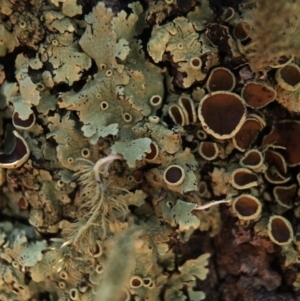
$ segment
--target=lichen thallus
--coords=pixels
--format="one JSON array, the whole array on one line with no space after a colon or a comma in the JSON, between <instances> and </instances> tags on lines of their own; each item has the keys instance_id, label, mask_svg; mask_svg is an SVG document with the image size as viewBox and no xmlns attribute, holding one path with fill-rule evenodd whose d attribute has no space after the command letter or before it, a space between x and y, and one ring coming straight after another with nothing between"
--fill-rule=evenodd
<instances>
[{"instance_id":1,"label":"lichen thallus","mask_svg":"<svg viewBox=\"0 0 300 301\"><path fill-rule=\"evenodd\" d=\"M123 195L130 192L126 189L114 186L110 180L109 182L109 167L114 160L123 160L123 156L116 154L110 154L107 156L99 159L96 163L84 158L77 159L78 165L78 170L75 175L79 177L78 181L82 187L79 196L80 200L83 205L79 208L82 212L82 217L78 218L70 232L69 239L61 246L64 247L72 244L79 247L83 237L91 243L95 240L95 233L98 233L101 239L105 239L108 231L109 225L117 222L116 211L124 215L128 212L128 208L124 199ZM202 205L195 205L194 210L203 210L222 203L231 203L231 200L218 200Z\"/></svg>"}]
</instances>

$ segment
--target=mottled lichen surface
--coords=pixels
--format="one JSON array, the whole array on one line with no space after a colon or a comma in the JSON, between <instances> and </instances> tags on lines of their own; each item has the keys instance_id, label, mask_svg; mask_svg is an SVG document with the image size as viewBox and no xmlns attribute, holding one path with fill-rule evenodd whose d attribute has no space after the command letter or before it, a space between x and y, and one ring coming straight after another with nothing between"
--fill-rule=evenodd
<instances>
[{"instance_id":1,"label":"mottled lichen surface","mask_svg":"<svg viewBox=\"0 0 300 301\"><path fill-rule=\"evenodd\" d=\"M224 1L223 7L210 0L161 0L134 2L125 5L116 1L0 0L0 291L0 300L95 300L99 301L134 300L164 301L191 300L269 300L273 293L281 300L295 300L299 294L300 234L299 230L300 206L300 149L299 134L300 89L299 20L300 2L279 0L273 8L271 1ZM265 21L270 10L273 17L280 11L277 20ZM222 72L230 76L230 86L226 85Z\"/></svg>"}]
</instances>

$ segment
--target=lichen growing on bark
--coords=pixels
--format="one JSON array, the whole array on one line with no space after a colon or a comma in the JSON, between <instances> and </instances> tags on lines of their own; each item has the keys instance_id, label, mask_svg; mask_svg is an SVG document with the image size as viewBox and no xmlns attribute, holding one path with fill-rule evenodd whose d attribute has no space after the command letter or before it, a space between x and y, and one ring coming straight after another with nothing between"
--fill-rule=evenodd
<instances>
[{"instance_id":1,"label":"lichen growing on bark","mask_svg":"<svg viewBox=\"0 0 300 301\"><path fill-rule=\"evenodd\" d=\"M232 1L232 7L205 0L189 1L166 0L133 2L127 6L119 1L0 0L0 209L3 220L0 225L0 300L7 300L106 300L249 300L270 299L295 300L299 295L299 178L299 107L300 67L297 49L299 25L296 17L300 4L296 1L278 1L274 5L269 1ZM277 17L265 22L268 13Z\"/></svg>"}]
</instances>

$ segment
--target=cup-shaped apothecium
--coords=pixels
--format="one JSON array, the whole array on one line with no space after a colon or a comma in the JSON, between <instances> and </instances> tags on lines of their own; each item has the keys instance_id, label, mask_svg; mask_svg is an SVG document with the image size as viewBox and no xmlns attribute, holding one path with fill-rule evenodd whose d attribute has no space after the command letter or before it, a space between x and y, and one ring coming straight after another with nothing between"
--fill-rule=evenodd
<instances>
[{"instance_id":1,"label":"cup-shaped apothecium","mask_svg":"<svg viewBox=\"0 0 300 301\"><path fill-rule=\"evenodd\" d=\"M185 178L185 172L183 168L181 166L177 165L171 165L164 171L163 176L163 178L166 184L170 186L176 186L182 184Z\"/></svg>"},{"instance_id":2,"label":"cup-shaped apothecium","mask_svg":"<svg viewBox=\"0 0 300 301\"><path fill-rule=\"evenodd\" d=\"M285 218L281 216L277 215L274 215L269 218L268 226L267 226L269 238L276 244L281 245L281 246L286 245L292 242L294 236L292 226L290 222Z\"/></svg>"}]
</instances>

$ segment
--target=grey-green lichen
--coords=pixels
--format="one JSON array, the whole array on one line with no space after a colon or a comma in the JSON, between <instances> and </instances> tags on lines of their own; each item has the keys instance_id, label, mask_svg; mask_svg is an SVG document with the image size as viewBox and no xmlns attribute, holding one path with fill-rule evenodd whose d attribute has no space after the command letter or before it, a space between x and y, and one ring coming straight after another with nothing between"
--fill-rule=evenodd
<instances>
[{"instance_id":1,"label":"grey-green lichen","mask_svg":"<svg viewBox=\"0 0 300 301\"><path fill-rule=\"evenodd\" d=\"M161 61L170 61L177 68L179 72L183 74L183 78L182 87L189 88L193 83L201 81L206 77L206 72L203 72L203 69L201 57L214 55L217 51L209 42L204 35L198 32L204 29L192 22L196 19L194 13L188 14L188 18L178 17L171 22L161 26L157 25L154 26L152 32L148 45L148 51L153 60L157 63ZM191 16L192 21L188 20L189 16ZM208 66L209 69L212 65ZM210 10L209 13L213 13Z\"/></svg>"},{"instance_id":2,"label":"grey-green lichen","mask_svg":"<svg viewBox=\"0 0 300 301\"><path fill-rule=\"evenodd\" d=\"M210 126L219 123L220 108L198 108L201 101L208 93L206 80L215 66L226 66L237 80L232 95L240 95L244 84L254 80L264 82L278 93L277 101L290 111L299 112L299 82L283 85L278 76L285 66L299 68L299 59L293 47L287 49L284 43L266 59L268 48L258 44L263 25L255 19L267 12L271 1L250 1L232 19L218 18L207 0L192 1L182 14L179 0L151 1L146 8L136 1L117 13L100 2L90 9L74 1L44 0L21 1L0 0L0 160L1 212L7 221L0 223L0 300L38 300L44 291L56 300L135 300L204 300L206 295L197 285L208 277L209 249L199 241L202 251L182 259L176 251L176 246L185 245L199 232L210 237L217 235L222 225L222 211L240 196L251 195L262 203L262 217L255 226L255 232L279 245L284 245L285 266L289 267L299 263L299 244L296 233L289 231L289 241L283 243L270 222L274 213L278 216L290 210L299 218L299 204L283 198L278 201L278 189L297 187L288 195L295 200L300 179L295 179L296 166L300 164L298 138L300 130L297 122L287 120L276 124L270 133L263 132L259 122L264 125L272 119L265 111L246 108L247 118L258 122L238 124L237 132L243 131L250 149L260 153L259 162L243 153L234 138L222 140L214 138L206 125L201 125L198 114L207 114L206 119L215 118ZM288 17L286 24L276 23L279 37L288 35L289 42L299 25L293 11L294 6L290 0L283 4L280 0L275 9L281 8ZM250 25L248 34L251 40L240 41L232 31L240 21ZM198 148L207 141L205 152L211 153L209 146L215 145L218 153L208 162ZM242 219L242 214L231 209L227 211L240 227L252 225ZM236 108L228 101L231 113L227 122L234 121ZM245 204L242 210L249 215L254 208ZM249 96L260 102L260 90ZM293 287L299 288L299 272ZM247 169L239 162L248 160ZM296 86L294 91L283 87ZM221 137L225 127L221 125ZM285 226L281 231L292 228Z\"/></svg>"}]
</instances>

